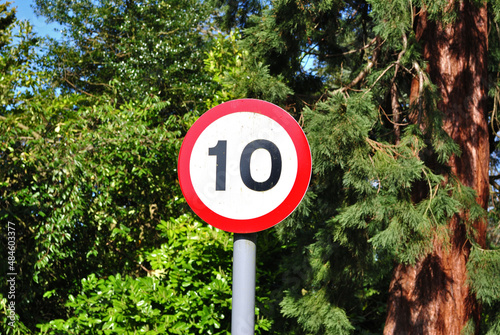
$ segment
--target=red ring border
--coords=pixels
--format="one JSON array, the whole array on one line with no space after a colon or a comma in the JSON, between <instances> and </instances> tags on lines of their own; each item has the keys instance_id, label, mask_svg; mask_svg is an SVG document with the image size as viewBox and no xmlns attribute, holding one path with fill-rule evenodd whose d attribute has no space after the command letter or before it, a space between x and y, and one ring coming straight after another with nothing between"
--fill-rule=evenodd
<instances>
[{"instance_id":1,"label":"red ring border","mask_svg":"<svg viewBox=\"0 0 500 335\"><path fill-rule=\"evenodd\" d=\"M178 159L178 174L181 190L189 206L202 220L215 227L222 230L235 233L252 233L268 229L282 221L292 213L303 199L310 182L312 167L312 161L310 149L307 139L300 126L293 117L280 107L265 101L254 99L239 99L226 102L211 109L201 116L188 131L181 146ZM258 113L270 117L285 129L294 143L298 161L297 177L290 192L283 202L270 212L257 218L247 219L236 219L228 218L214 212L203 203L196 193L192 184L190 173L190 164L191 154L195 143L200 135L211 123L224 116L238 112L249 112Z\"/></svg>"}]
</instances>

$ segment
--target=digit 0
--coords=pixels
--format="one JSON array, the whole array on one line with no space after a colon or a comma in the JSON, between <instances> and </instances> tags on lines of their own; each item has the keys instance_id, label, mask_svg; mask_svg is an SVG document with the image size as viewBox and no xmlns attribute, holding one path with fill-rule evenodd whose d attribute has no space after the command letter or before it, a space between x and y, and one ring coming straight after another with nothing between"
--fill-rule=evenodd
<instances>
[{"instance_id":1,"label":"digit 0","mask_svg":"<svg viewBox=\"0 0 500 335\"><path fill-rule=\"evenodd\" d=\"M282 166L282 161L280 152L277 146L273 142L266 140L261 139L250 142L245 148L242 153L240 163L240 173L243 183L249 188L255 191L265 191L269 190L275 186L280 178ZM270 153L271 159L271 172L269 177L266 181L258 182L252 178L250 170L250 162L252 154L256 149L265 149Z\"/></svg>"}]
</instances>

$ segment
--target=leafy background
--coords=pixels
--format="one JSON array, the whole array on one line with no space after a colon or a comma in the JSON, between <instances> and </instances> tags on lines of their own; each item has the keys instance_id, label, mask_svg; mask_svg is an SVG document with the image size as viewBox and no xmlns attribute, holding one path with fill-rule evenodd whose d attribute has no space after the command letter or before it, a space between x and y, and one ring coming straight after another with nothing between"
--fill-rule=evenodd
<instances>
[{"instance_id":1,"label":"leafy background","mask_svg":"<svg viewBox=\"0 0 500 335\"><path fill-rule=\"evenodd\" d=\"M441 116L436 107L436 89L428 80L422 90L429 110L426 132L410 121L409 87L418 65L424 69L421 51L412 32L411 2L403 1L211 1L147 0L143 1L35 0L35 12L63 29L59 35L44 38L28 22L15 19L12 5L0 4L0 217L2 236L7 236L7 221L16 224L16 327L7 326L7 280L0 280L0 330L5 334L221 334L230 333L230 310L232 237L201 222L188 208L177 183L177 156L184 134L201 114L215 105L236 98L259 98L282 106L304 126L312 149L314 169L310 188L298 210L274 228L258 234L256 334L377 334L383 330L392 268L398 263L411 264L431 249L430 232L443 231L447 218L468 209L472 219L486 214L474 202L474 192L455 181L444 183L442 171L429 168L428 157L437 157L441 165L460 150L441 128ZM494 0L488 3L491 18L489 92L492 191L488 210L489 240L487 248L473 246L469 266L471 287L483 305L480 333L496 334L500 328L500 273L496 131L498 127L498 4ZM401 126L395 127L390 111L390 86L396 84L400 90ZM417 203L411 198L412 190L423 185L431 192ZM7 255L7 239L1 239L0 254ZM1 262L1 276L7 273L7 262ZM436 14L444 4L438 2Z\"/></svg>"}]
</instances>

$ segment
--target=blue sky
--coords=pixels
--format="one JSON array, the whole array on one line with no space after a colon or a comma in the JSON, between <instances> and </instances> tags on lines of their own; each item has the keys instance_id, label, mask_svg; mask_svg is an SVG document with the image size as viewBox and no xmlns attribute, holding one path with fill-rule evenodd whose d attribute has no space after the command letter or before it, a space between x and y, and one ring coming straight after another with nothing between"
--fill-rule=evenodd
<instances>
[{"instance_id":1,"label":"blue sky","mask_svg":"<svg viewBox=\"0 0 500 335\"><path fill-rule=\"evenodd\" d=\"M11 0L11 8L17 7L17 18L20 20L29 20L34 27L34 31L39 35L44 36L49 35L53 37L57 37L61 35L55 31L59 25L55 24L49 24L45 22L45 18L36 16L32 7L33 3L33 0Z\"/></svg>"}]
</instances>

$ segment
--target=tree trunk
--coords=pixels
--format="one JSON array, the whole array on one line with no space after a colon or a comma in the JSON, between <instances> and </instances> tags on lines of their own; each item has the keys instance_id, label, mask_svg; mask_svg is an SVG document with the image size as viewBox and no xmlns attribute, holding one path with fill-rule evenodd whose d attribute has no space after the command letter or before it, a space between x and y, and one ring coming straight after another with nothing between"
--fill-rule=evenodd
<instances>
[{"instance_id":1,"label":"tree trunk","mask_svg":"<svg viewBox=\"0 0 500 335\"><path fill-rule=\"evenodd\" d=\"M415 18L415 33L423 47L424 57L428 65L426 70L432 82L436 85L441 97L438 107L443 114L443 128L459 145L462 152L459 157L453 155L448 163L451 174L457 177L462 184L475 189L478 203L486 209L488 193L489 146L488 142L486 98L487 94L487 14L486 5L479 7L468 1L456 1L450 0L448 9L457 11L457 18L453 23L446 25L429 19L425 10L418 11ZM453 217L448 223L448 241L437 234L434 239L432 252L412 265L399 264L395 269L391 283L387 317L384 334L434 334L459 335L466 324L470 322L478 324L480 312L480 306L468 288L466 266L469 256L471 246L467 235L466 212ZM481 221L472 224L476 230L475 241L484 246L486 237L486 223ZM412 86L412 95L419 91Z\"/></svg>"}]
</instances>

